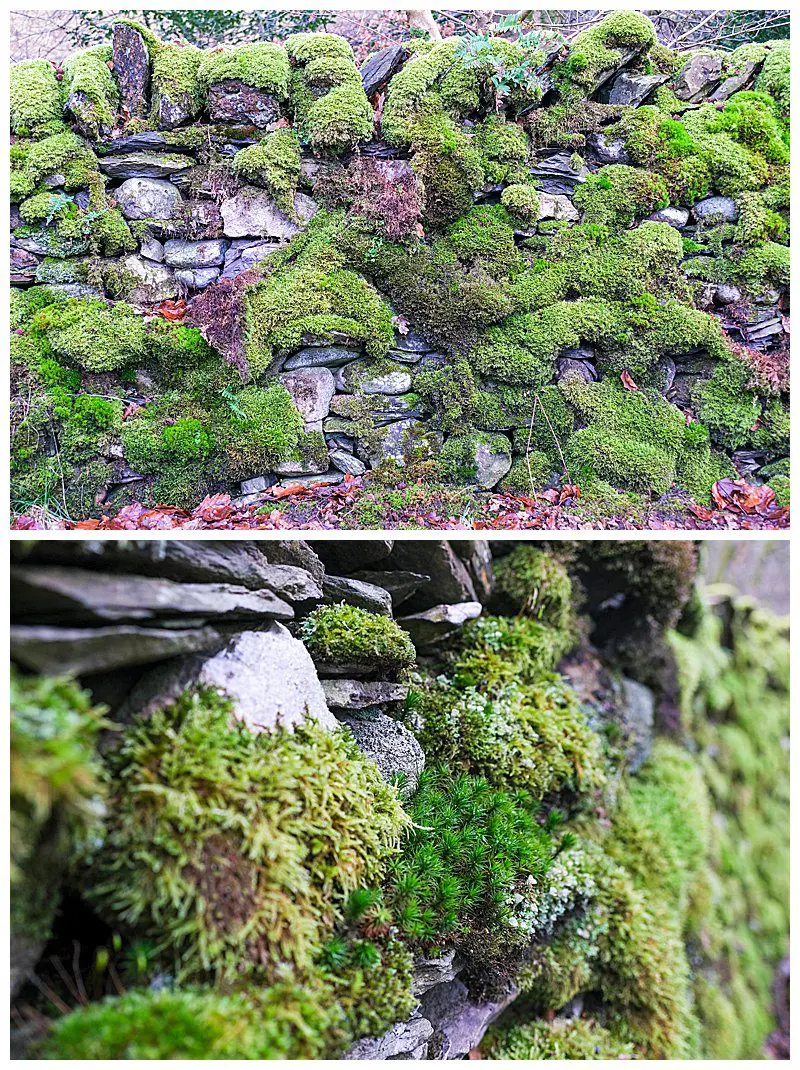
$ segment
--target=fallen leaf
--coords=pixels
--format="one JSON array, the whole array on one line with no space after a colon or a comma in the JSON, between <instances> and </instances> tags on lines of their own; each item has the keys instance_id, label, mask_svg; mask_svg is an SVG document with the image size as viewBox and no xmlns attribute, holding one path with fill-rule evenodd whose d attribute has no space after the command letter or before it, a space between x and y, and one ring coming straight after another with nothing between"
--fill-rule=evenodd
<instances>
[{"instance_id":1,"label":"fallen leaf","mask_svg":"<svg viewBox=\"0 0 800 1070\"><path fill-rule=\"evenodd\" d=\"M630 391L637 391L638 387L627 370L623 370L620 375L621 382L624 388Z\"/></svg>"},{"instance_id":2,"label":"fallen leaf","mask_svg":"<svg viewBox=\"0 0 800 1070\"><path fill-rule=\"evenodd\" d=\"M155 306L154 311L163 318L169 321L178 321L185 317L187 310L186 301L182 300L166 300Z\"/></svg>"},{"instance_id":3,"label":"fallen leaf","mask_svg":"<svg viewBox=\"0 0 800 1070\"><path fill-rule=\"evenodd\" d=\"M768 516L777 509L775 492L768 485L756 486L748 483L744 480L735 480L727 478L715 482L712 487L712 496L719 509L729 509L748 515L756 514L762 516Z\"/></svg>"},{"instance_id":4,"label":"fallen leaf","mask_svg":"<svg viewBox=\"0 0 800 1070\"><path fill-rule=\"evenodd\" d=\"M400 314L392 317L392 323L400 334L404 336L409 333L409 326L407 318L404 315Z\"/></svg>"},{"instance_id":5,"label":"fallen leaf","mask_svg":"<svg viewBox=\"0 0 800 1070\"><path fill-rule=\"evenodd\" d=\"M135 402L130 402L125 408L122 415L122 420L125 421L136 413L142 406Z\"/></svg>"}]
</instances>

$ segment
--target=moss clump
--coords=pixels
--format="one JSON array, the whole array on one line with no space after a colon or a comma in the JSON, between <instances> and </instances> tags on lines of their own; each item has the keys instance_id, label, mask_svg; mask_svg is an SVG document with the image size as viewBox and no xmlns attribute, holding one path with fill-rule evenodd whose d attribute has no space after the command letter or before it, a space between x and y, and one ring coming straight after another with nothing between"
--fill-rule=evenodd
<instances>
[{"instance_id":1,"label":"moss clump","mask_svg":"<svg viewBox=\"0 0 800 1070\"><path fill-rule=\"evenodd\" d=\"M272 195L277 205L292 218L295 214L294 199L300 174L300 143L294 131L289 129L271 132L257 144L238 152L234 158L234 172L246 181L266 188Z\"/></svg>"},{"instance_id":2,"label":"moss clump","mask_svg":"<svg viewBox=\"0 0 800 1070\"><path fill-rule=\"evenodd\" d=\"M737 449L749 441L753 434L753 428L759 418L761 411L759 401L752 389L753 371L743 360L733 359L719 365L709 379L698 381L691 395L700 419L708 428L713 439L730 449Z\"/></svg>"},{"instance_id":3,"label":"moss clump","mask_svg":"<svg viewBox=\"0 0 800 1070\"><path fill-rule=\"evenodd\" d=\"M12 668L11 683L10 762L11 805L11 913L12 941L46 940L59 903L61 881L72 854L97 828L102 809L103 790L100 766L95 753L96 738L104 724L104 708L93 706L88 693L66 678L23 676Z\"/></svg>"},{"instance_id":4,"label":"moss clump","mask_svg":"<svg viewBox=\"0 0 800 1070\"><path fill-rule=\"evenodd\" d=\"M108 756L109 814L105 835L88 857L89 896L99 912L127 930L158 941L179 979L206 977L270 982L291 967L300 972L311 967L331 925L341 916L346 897L355 887L379 881L408 821L393 790L347 738L306 725L287 732L253 734L236 716L231 704L210 691L185 694L174 704L127 730L119 746ZM282 804L292 798L290 815Z\"/></svg>"},{"instance_id":5,"label":"moss clump","mask_svg":"<svg viewBox=\"0 0 800 1070\"><path fill-rule=\"evenodd\" d=\"M144 26L129 19L122 18L116 21L132 28L140 34L146 45L151 63L151 103L150 122L167 129L171 129L199 116L206 104L206 90L199 77L199 69L205 55L202 50L190 45L166 44Z\"/></svg>"},{"instance_id":6,"label":"moss clump","mask_svg":"<svg viewBox=\"0 0 800 1070\"><path fill-rule=\"evenodd\" d=\"M538 218L540 209L539 198L534 186L523 184L512 184L504 188L501 197L501 202L504 208L517 220L526 225L530 225Z\"/></svg>"},{"instance_id":7,"label":"moss clump","mask_svg":"<svg viewBox=\"0 0 800 1070\"><path fill-rule=\"evenodd\" d=\"M63 127L62 100L62 89L57 79L54 66L48 60L26 60L12 65L10 76L10 120L13 133L25 137L40 137L58 132Z\"/></svg>"},{"instance_id":8,"label":"moss clump","mask_svg":"<svg viewBox=\"0 0 800 1070\"><path fill-rule=\"evenodd\" d=\"M27 183L31 184L31 193L45 177L55 174L64 174L64 188L68 191L86 188L98 174L97 158L82 139L71 131L64 131L51 135L31 144L25 152L22 173Z\"/></svg>"},{"instance_id":9,"label":"moss clump","mask_svg":"<svg viewBox=\"0 0 800 1070\"><path fill-rule=\"evenodd\" d=\"M469 209L472 204L472 192L484 183L484 173L479 152L451 119L444 115L429 115L414 124L410 134L413 153L412 166L423 186L425 197L424 219L434 226L453 220Z\"/></svg>"},{"instance_id":10,"label":"moss clump","mask_svg":"<svg viewBox=\"0 0 800 1070\"><path fill-rule=\"evenodd\" d=\"M354 62L351 46L337 35L304 33L286 38L286 49L295 68L291 80L291 96L298 131L315 149L336 153L352 149L372 137L374 120L372 108L364 92L360 75Z\"/></svg>"},{"instance_id":11,"label":"moss clump","mask_svg":"<svg viewBox=\"0 0 800 1070\"><path fill-rule=\"evenodd\" d=\"M762 68L755 82L755 89L768 95L775 100L783 115L788 117L790 102L790 54L789 41L771 41L769 49L764 59Z\"/></svg>"},{"instance_id":12,"label":"moss clump","mask_svg":"<svg viewBox=\"0 0 800 1070\"><path fill-rule=\"evenodd\" d=\"M572 615L572 582L563 564L551 554L533 546L519 546L509 555L499 558L495 564L495 595L515 611L531 617L567 634L573 626Z\"/></svg>"},{"instance_id":13,"label":"moss clump","mask_svg":"<svg viewBox=\"0 0 800 1070\"><path fill-rule=\"evenodd\" d=\"M501 434L490 434L482 432L470 432L472 433L451 435L443 445L439 455L441 475L445 482L457 483L476 483L488 489L492 484L480 484L479 455L484 452L494 455L511 454L511 444L508 438Z\"/></svg>"},{"instance_id":14,"label":"moss clump","mask_svg":"<svg viewBox=\"0 0 800 1070\"><path fill-rule=\"evenodd\" d=\"M197 80L206 87L229 80L236 80L254 88L264 90L282 101L288 98L290 71L286 51L279 45L264 40L206 53L202 56L197 72Z\"/></svg>"},{"instance_id":15,"label":"moss clump","mask_svg":"<svg viewBox=\"0 0 800 1070\"><path fill-rule=\"evenodd\" d=\"M377 673L385 673L394 678L403 676L415 663L416 651L407 633L390 618L342 603L334 606L322 606L312 612L302 623L300 634L313 658L323 663L365 664Z\"/></svg>"},{"instance_id":16,"label":"moss clump","mask_svg":"<svg viewBox=\"0 0 800 1070\"><path fill-rule=\"evenodd\" d=\"M141 316L130 306L121 302L111 305L99 300L83 300L75 298L63 303L48 306L34 316L31 325L32 335L44 341L48 349L56 358L95 372L115 370L142 358L146 351L146 326Z\"/></svg>"},{"instance_id":17,"label":"moss clump","mask_svg":"<svg viewBox=\"0 0 800 1070\"><path fill-rule=\"evenodd\" d=\"M76 118L85 133L95 139L110 134L116 121L120 98L119 90L109 67L112 60L112 48L108 45L102 45L73 54L64 64L63 89L67 98L74 97Z\"/></svg>"},{"instance_id":18,"label":"moss clump","mask_svg":"<svg viewBox=\"0 0 800 1070\"><path fill-rule=\"evenodd\" d=\"M788 286L790 279L790 264L791 256L789 247L772 242L765 242L749 249L735 262L734 271L736 278L741 280L749 288L757 293L767 286Z\"/></svg>"},{"instance_id":19,"label":"moss clump","mask_svg":"<svg viewBox=\"0 0 800 1070\"><path fill-rule=\"evenodd\" d=\"M566 1060L627 1059L634 1055L633 1045L616 1037L612 1032L591 1018L556 1018L551 1021L536 1021L489 1033L480 1048L485 1057L492 1059L531 1060Z\"/></svg>"},{"instance_id":20,"label":"moss clump","mask_svg":"<svg viewBox=\"0 0 800 1070\"><path fill-rule=\"evenodd\" d=\"M615 11L607 16L596 26L582 32L571 43L567 58L555 65L554 72L554 81L562 97L566 100L590 96L604 73L616 67L624 52L630 49L639 52L645 52L657 44L654 26L645 15L634 11Z\"/></svg>"},{"instance_id":21,"label":"moss clump","mask_svg":"<svg viewBox=\"0 0 800 1070\"><path fill-rule=\"evenodd\" d=\"M324 988L303 988L287 983L260 990L228 994L202 989L131 990L123 995L91 1003L56 1022L40 1052L44 1059L247 1059L322 1058L342 1030L341 1012L334 1006L326 1008L319 1003L320 995L326 995Z\"/></svg>"},{"instance_id":22,"label":"moss clump","mask_svg":"<svg viewBox=\"0 0 800 1070\"><path fill-rule=\"evenodd\" d=\"M629 227L635 220L669 204L669 196L667 186L663 178L655 173L620 164L603 166L575 189L574 203L583 213L583 222L618 227Z\"/></svg>"}]
</instances>

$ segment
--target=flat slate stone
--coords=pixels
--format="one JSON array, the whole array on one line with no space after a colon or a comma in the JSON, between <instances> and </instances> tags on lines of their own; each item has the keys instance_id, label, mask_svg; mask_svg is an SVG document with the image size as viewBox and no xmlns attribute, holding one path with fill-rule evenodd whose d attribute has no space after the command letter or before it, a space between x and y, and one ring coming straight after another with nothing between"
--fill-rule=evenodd
<instances>
[{"instance_id":1,"label":"flat slate stone","mask_svg":"<svg viewBox=\"0 0 800 1070\"><path fill-rule=\"evenodd\" d=\"M229 243L222 239L215 239L200 241L186 241L179 239L169 239L164 246L164 258L166 263L175 268L191 269L217 267L224 263L227 249Z\"/></svg>"},{"instance_id":2,"label":"flat slate stone","mask_svg":"<svg viewBox=\"0 0 800 1070\"><path fill-rule=\"evenodd\" d=\"M416 614L398 618L397 623L408 632L415 646L420 649L443 640L454 634L469 621L481 616L482 608L481 602L463 602L442 604Z\"/></svg>"},{"instance_id":3,"label":"flat slate stone","mask_svg":"<svg viewBox=\"0 0 800 1070\"><path fill-rule=\"evenodd\" d=\"M448 540L395 540L386 568L425 573L430 579L414 597L410 607L414 612L440 604L478 601L474 583L466 566L454 551Z\"/></svg>"},{"instance_id":4,"label":"flat slate stone","mask_svg":"<svg viewBox=\"0 0 800 1070\"><path fill-rule=\"evenodd\" d=\"M416 572L399 570L393 571L365 570L354 573L353 578L382 587L390 593L393 609L400 605L425 585L430 580L429 576Z\"/></svg>"},{"instance_id":5,"label":"flat slate stone","mask_svg":"<svg viewBox=\"0 0 800 1070\"><path fill-rule=\"evenodd\" d=\"M404 702L408 694L409 686L385 681L369 681L332 678L321 681L329 708L339 710L361 710L376 706Z\"/></svg>"},{"instance_id":6,"label":"flat slate stone","mask_svg":"<svg viewBox=\"0 0 800 1070\"><path fill-rule=\"evenodd\" d=\"M301 349L286 359L283 366L284 371L296 370L301 368L324 367L328 368L339 367L352 361L358 360L361 355L360 351L349 347L334 345L328 346L311 346Z\"/></svg>"},{"instance_id":7,"label":"flat slate stone","mask_svg":"<svg viewBox=\"0 0 800 1070\"><path fill-rule=\"evenodd\" d=\"M369 97L383 88L402 67L408 58L410 52L402 43L388 46L369 56L361 66L360 71L365 94Z\"/></svg>"},{"instance_id":8,"label":"flat slate stone","mask_svg":"<svg viewBox=\"0 0 800 1070\"><path fill-rule=\"evenodd\" d=\"M267 237L277 241L289 242L316 213L317 205L311 198L301 193L296 193L294 202L297 221L293 220L276 205L274 199L265 190L248 186L221 203L221 210L225 235L232 238L255 237Z\"/></svg>"},{"instance_id":9,"label":"flat slate stone","mask_svg":"<svg viewBox=\"0 0 800 1070\"><path fill-rule=\"evenodd\" d=\"M11 656L13 661L35 672L46 674L89 674L173 658L177 655L210 649L220 643L219 634L210 627L185 629L149 628L127 625L93 628L76 628L21 624L11 626Z\"/></svg>"},{"instance_id":10,"label":"flat slate stone","mask_svg":"<svg viewBox=\"0 0 800 1070\"><path fill-rule=\"evenodd\" d=\"M348 577L326 575L322 583L325 604L336 604L342 602L359 607L370 612L388 616L392 616L392 604L389 592L378 586Z\"/></svg>"},{"instance_id":11,"label":"flat slate stone","mask_svg":"<svg viewBox=\"0 0 800 1070\"><path fill-rule=\"evenodd\" d=\"M280 117L280 105L276 98L264 90L255 88L235 79L229 79L222 82L213 84L208 88L208 108L210 117L213 122L235 125L251 125L264 128L276 123Z\"/></svg>"},{"instance_id":12,"label":"flat slate stone","mask_svg":"<svg viewBox=\"0 0 800 1070\"><path fill-rule=\"evenodd\" d=\"M132 27L118 21L113 28L113 62L114 78L120 90L121 103L125 112L132 118L145 116L148 110L151 70L148 48L141 33Z\"/></svg>"},{"instance_id":13,"label":"flat slate stone","mask_svg":"<svg viewBox=\"0 0 800 1070\"><path fill-rule=\"evenodd\" d=\"M191 157L175 153L160 153L141 151L101 157L99 161L100 170L111 177L123 179L132 178L164 178L181 173L195 166L195 160Z\"/></svg>"}]
</instances>

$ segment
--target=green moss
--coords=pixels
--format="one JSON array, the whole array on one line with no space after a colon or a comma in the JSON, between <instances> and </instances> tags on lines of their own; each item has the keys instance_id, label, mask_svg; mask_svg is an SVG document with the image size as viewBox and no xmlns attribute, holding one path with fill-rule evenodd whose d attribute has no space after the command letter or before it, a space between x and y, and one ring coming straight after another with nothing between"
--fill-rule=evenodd
<instances>
[{"instance_id":1,"label":"green moss","mask_svg":"<svg viewBox=\"0 0 800 1070\"><path fill-rule=\"evenodd\" d=\"M328 1047L342 1032L341 1012L334 1006L325 1009L318 1000L327 993L324 987L303 988L287 983L262 990L227 994L204 989L131 990L123 995L88 1004L56 1022L40 1053L44 1059L267 1059L324 1057Z\"/></svg>"},{"instance_id":2,"label":"green moss","mask_svg":"<svg viewBox=\"0 0 800 1070\"><path fill-rule=\"evenodd\" d=\"M243 479L269 471L277 464L297 458L303 430L302 418L295 407L290 394L278 383L264 389L253 386L247 387L231 399L231 415L224 425L217 424L215 428L216 437L224 454L227 471L231 478Z\"/></svg>"},{"instance_id":3,"label":"green moss","mask_svg":"<svg viewBox=\"0 0 800 1070\"><path fill-rule=\"evenodd\" d=\"M492 454L510 454L511 444L508 438L501 434L493 434L482 432L470 432L465 434L454 434L448 437L439 454L439 459L442 477L446 482L459 483L474 483L478 481L478 453L487 450Z\"/></svg>"},{"instance_id":4,"label":"green moss","mask_svg":"<svg viewBox=\"0 0 800 1070\"><path fill-rule=\"evenodd\" d=\"M130 931L156 939L179 977L272 980L291 969L309 969L332 923L341 915L347 894L363 884L378 881L407 821L393 790L345 737L309 726L295 727L295 731L253 734L236 716L231 704L210 691L184 695L173 705L130 727L108 759L110 802L106 834L88 858L89 895L99 913ZM292 797L292 813L287 814L280 800Z\"/></svg>"},{"instance_id":5,"label":"green moss","mask_svg":"<svg viewBox=\"0 0 800 1070\"><path fill-rule=\"evenodd\" d=\"M769 485L776 495L776 502L778 506L787 508L790 507L790 480L788 476L777 474L769 477Z\"/></svg>"},{"instance_id":6,"label":"green moss","mask_svg":"<svg viewBox=\"0 0 800 1070\"><path fill-rule=\"evenodd\" d=\"M790 104L790 53L789 42L780 40L771 42L761 70L755 82L755 90L768 94L775 100L781 110L782 114L788 117Z\"/></svg>"},{"instance_id":7,"label":"green moss","mask_svg":"<svg viewBox=\"0 0 800 1070\"><path fill-rule=\"evenodd\" d=\"M543 489L550 480L554 472L553 464L547 454L539 450L531 450L521 459L515 460L506 476L501 480L499 487L503 492L531 498L537 490Z\"/></svg>"},{"instance_id":8,"label":"green moss","mask_svg":"<svg viewBox=\"0 0 800 1070\"><path fill-rule=\"evenodd\" d=\"M121 302L111 305L99 300L70 299L63 304L50 305L33 316L31 327L33 335L42 339L55 357L91 371L107 371L117 369L142 358L146 350L146 327L142 318L129 306Z\"/></svg>"},{"instance_id":9,"label":"green moss","mask_svg":"<svg viewBox=\"0 0 800 1070\"><path fill-rule=\"evenodd\" d=\"M84 141L71 131L65 131L60 133L56 133L32 144L25 155L24 174L35 188L45 178L54 174L63 174L65 178L64 187L67 191L85 188L97 174L97 158Z\"/></svg>"},{"instance_id":10,"label":"green moss","mask_svg":"<svg viewBox=\"0 0 800 1070\"><path fill-rule=\"evenodd\" d=\"M131 27L140 34L148 50L151 66L151 103L150 122L171 128L180 124L174 120L170 105L175 104L187 112L190 120L200 115L206 103L205 87L199 77L199 68L204 59L204 52L192 45L166 44L147 28L133 20L121 17L117 22Z\"/></svg>"},{"instance_id":11,"label":"green moss","mask_svg":"<svg viewBox=\"0 0 800 1070\"><path fill-rule=\"evenodd\" d=\"M55 67L47 59L24 60L12 65L10 75L10 111L11 129L15 134L25 137L40 137L44 135L57 133L63 127L62 102L62 89L56 77Z\"/></svg>"},{"instance_id":12,"label":"green moss","mask_svg":"<svg viewBox=\"0 0 800 1070\"><path fill-rule=\"evenodd\" d=\"M115 123L120 102L120 94L109 66L112 60L112 49L110 45L101 45L73 54L64 64L63 90L67 98L74 94L80 101L79 120L88 135L94 138L109 135Z\"/></svg>"},{"instance_id":13,"label":"green moss","mask_svg":"<svg viewBox=\"0 0 800 1070\"><path fill-rule=\"evenodd\" d=\"M528 137L524 129L517 123L505 121L498 115L489 115L476 129L473 139L474 146L480 154L485 180L489 183L511 182L524 183L527 177Z\"/></svg>"},{"instance_id":14,"label":"green moss","mask_svg":"<svg viewBox=\"0 0 800 1070\"><path fill-rule=\"evenodd\" d=\"M410 138L413 151L412 166L422 183L425 194L424 218L434 226L453 220L467 211L473 203L472 192L483 185L485 177L480 154L451 119L443 115L431 115L417 121L410 130Z\"/></svg>"},{"instance_id":15,"label":"green moss","mask_svg":"<svg viewBox=\"0 0 800 1070\"><path fill-rule=\"evenodd\" d=\"M532 546L520 546L509 555L499 558L495 563L495 594L508 602L515 612L521 612L562 631L568 631L572 626L572 583L564 566L549 553Z\"/></svg>"},{"instance_id":16,"label":"green moss","mask_svg":"<svg viewBox=\"0 0 800 1070\"><path fill-rule=\"evenodd\" d=\"M607 16L596 26L582 32L571 42L567 58L557 63L554 69L554 81L562 96L567 100L590 95L604 73L616 67L625 50L646 51L656 44L656 36L652 22L643 14L633 11L615 11Z\"/></svg>"},{"instance_id":17,"label":"green moss","mask_svg":"<svg viewBox=\"0 0 800 1070\"><path fill-rule=\"evenodd\" d=\"M291 130L277 130L270 133L257 144L238 152L234 158L234 171L247 182L262 186L271 193L277 205L292 218L295 214L294 199L300 175L300 145L296 134Z\"/></svg>"},{"instance_id":18,"label":"green moss","mask_svg":"<svg viewBox=\"0 0 800 1070\"><path fill-rule=\"evenodd\" d=\"M573 199L575 204L583 213L583 222L620 227L630 226L637 218L651 213L669 203L668 190L663 178L655 173L620 164L612 164L602 167L576 188Z\"/></svg>"},{"instance_id":19,"label":"green moss","mask_svg":"<svg viewBox=\"0 0 800 1070\"><path fill-rule=\"evenodd\" d=\"M760 405L752 389L753 371L744 360L732 359L717 366L710 379L699 381L693 391L692 397L700 419L708 428L713 439L730 449L738 449L751 439L753 428L760 416Z\"/></svg>"},{"instance_id":20,"label":"green moss","mask_svg":"<svg viewBox=\"0 0 800 1070\"><path fill-rule=\"evenodd\" d=\"M607 1029L592 1019L583 1018L555 1019L551 1021L537 1021L490 1033L481 1045L481 1050L485 1057L492 1059L531 1060L559 1060L625 1059L633 1057L633 1045L617 1038Z\"/></svg>"},{"instance_id":21,"label":"green moss","mask_svg":"<svg viewBox=\"0 0 800 1070\"><path fill-rule=\"evenodd\" d=\"M501 196L501 203L513 217L526 225L530 225L538 218L540 209L539 198L535 188L531 185L519 184L513 184L505 187Z\"/></svg>"},{"instance_id":22,"label":"green moss","mask_svg":"<svg viewBox=\"0 0 800 1070\"><path fill-rule=\"evenodd\" d=\"M791 256L789 247L768 241L749 249L736 261L733 269L735 276L756 292L768 285L777 286L788 286L790 279L790 264Z\"/></svg>"},{"instance_id":23,"label":"green moss","mask_svg":"<svg viewBox=\"0 0 800 1070\"><path fill-rule=\"evenodd\" d=\"M372 108L364 92L362 82L349 44L341 38L328 34L297 34L287 39L286 47L292 61L296 66L291 78L291 98L299 133L316 150L338 153L355 148L360 143L372 138L374 119Z\"/></svg>"},{"instance_id":24,"label":"green moss","mask_svg":"<svg viewBox=\"0 0 800 1070\"><path fill-rule=\"evenodd\" d=\"M352 48L345 38L335 34L320 32L304 32L288 36L284 42L284 46L291 60L298 64L306 64L316 59L327 58L354 61L354 54Z\"/></svg>"},{"instance_id":25,"label":"green moss","mask_svg":"<svg viewBox=\"0 0 800 1070\"><path fill-rule=\"evenodd\" d=\"M323 663L365 664L374 672L390 674L392 678L402 676L415 664L416 652L407 633L390 618L342 603L338 605L317 607L302 623L300 634L313 658Z\"/></svg>"},{"instance_id":26,"label":"green moss","mask_svg":"<svg viewBox=\"0 0 800 1070\"><path fill-rule=\"evenodd\" d=\"M280 45L265 41L257 41L232 48L209 52L202 57L197 73L198 81L206 87L229 80L239 81L249 86L266 91L281 101L288 98L290 70L286 52Z\"/></svg>"}]
</instances>

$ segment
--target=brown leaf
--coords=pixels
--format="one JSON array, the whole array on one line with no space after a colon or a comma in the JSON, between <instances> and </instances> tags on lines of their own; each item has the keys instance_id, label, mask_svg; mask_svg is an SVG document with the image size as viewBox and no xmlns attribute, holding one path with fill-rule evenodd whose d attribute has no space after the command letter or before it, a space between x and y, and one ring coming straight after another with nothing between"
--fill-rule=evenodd
<instances>
[{"instance_id":1,"label":"brown leaf","mask_svg":"<svg viewBox=\"0 0 800 1070\"><path fill-rule=\"evenodd\" d=\"M392 323L400 334L404 336L408 334L409 330L409 326L407 318L404 315L400 314L392 317Z\"/></svg>"},{"instance_id":2,"label":"brown leaf","mask_svg":"<svg viewBox=\"0 0 800 1070\"><path fill-rule=\"evenodd\" d=\"M630 374L627 370L623 370L620 375L620 377L623 387L627 390L632 391L636 391L639 389Z\"/></svg>"},{"instance_id":3,"label":"brown leaf","mask_svg":"<svg viewBox=\"0 0 800 1070\"><path fill-rule=\"evenodd\" d=\"M125 421L136 413L142 406L135 402L130 402L125 408L122 415L122 420Z\"/></svg>"}]
</instances>

